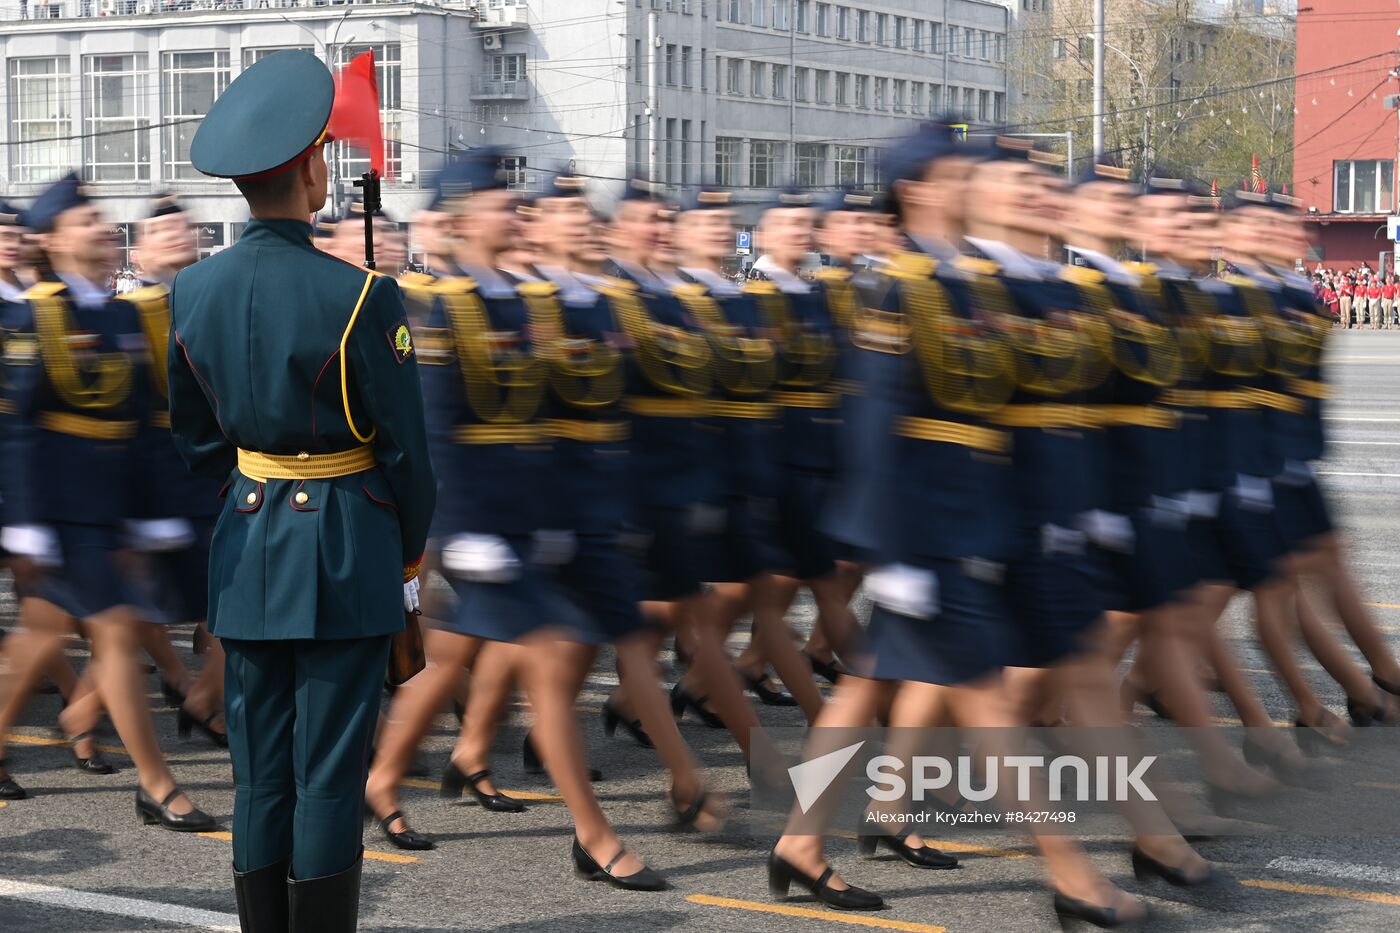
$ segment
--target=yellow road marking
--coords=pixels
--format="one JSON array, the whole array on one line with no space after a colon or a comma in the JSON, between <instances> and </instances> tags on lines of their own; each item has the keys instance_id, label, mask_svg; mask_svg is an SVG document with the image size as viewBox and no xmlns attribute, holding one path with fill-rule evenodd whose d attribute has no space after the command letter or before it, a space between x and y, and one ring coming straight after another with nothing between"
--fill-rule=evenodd
<instances>
[{"instance_id":1,"label":"yellow road marking","mask_svg":"<svg viewBox=\"0 0 1400 933\"><path fill-rule=\"evenodd\" d=\"M0 801L0 809L2 809L8 807L8 802L4 801Z\"/></svg>"},{"instance_id":2,"label":"yellow road marking","mask_svg":"<svg viewBox=\"0 0 1400 933\"><path fill-rule=\"evenodd\" d=\"M415 863L419 860L415 857L394 853L382 852L366 849L363 854L365 859L401 864ZM223 831L214 831L195 833L199 837L224 841L232 841L232 833Z\"/></svg>"},{"instance_id":3,"label":"yellow road marking","mask_svg":"<svg viewBox=\"0 0 1400 933\"><path fill-rule=\"evenodd\" d=\"M888 920L862 915L844 915L826 910L819 910L782 904L770 904L699 894L686 896L688 902L703 905L827 921L851 925L901 931L908 933L946 933L945 927L894 920Z\"/></svg>"},{"instance_id":4,"label":"yellow road marking","mask_svg":"<svg viewBox=\"0 0 1400 933\"><path fill-rule=\"evenodd\" d=\"M1364 605L1377 608L1400 609L1400 604L1396 604L1372 602L1365 602Z\"/></svg>"},{"instance_id":5,"label":"yellow road marking","mask_svg":"<svg viewBox=\"0 0 1400 933\"><path fill-rule=\"evenodd\" d=\"M72 744L68 740L15 733L9 733L6 737L6 741L19 744L54 747L67 747ZM95 747L99 750L107 753L123 755L128 757L124 747L98 743Z\"/></svg>"},{"instance_id":6,"label":"yellow road marking","mask_svg":"<svg viewBox=\"0 0 1400 933\"><path fill-rule=\"evenodd\" d=\"M1309 895L1342 898L1391 906L1400 906L1400 896L1376 892L1344 889L1326 886L1251 879L1243 879L1238 882L1241 886Z\"/></svg>"},{"instance_id":7,"label":"yellow road marking","mask_svg":"<svg viewBox=\"0 0 1400 933\"><path fill-rule=\"evenodd\" d=\"M1240 719L1227 717L1211 717L1214 723L1224 725L1242 726L1244 725ZM1276 727L1295 728L1294 723L1285 721L1272 720L1272 725Z\"/></svg>"},{"instance_id":8,"label":"yellow road marking","mask_svg":"<svg viewBox=\"0 0 1400 933\"><path fill-rule=\"evenodd\" d=\"M1394 783L1375 782L1369 781L1360 781L1355 783L1357 787L1374 789L1391 790L1400 791L1400 784Z\"/></svg>"},{"instance_id":9,"label":"yellow road marking","mask_svg":"<svg viewBox=\"0 0 1400 933\"><path fill-rule=\"evenodd\" d=\"M948 840L934 839L921 835L920 837L926 845L945 851L1015 859L1033 858L1033 854L1028 850L1017 850L985 846ZM841 830L828 830L828 836L853 840L859 838L857 833ZM785 829L785 824L769 824L769 828L781 831Z\"/></svg>"},{"instance_id":10,"label":"yellow road marking","mask_svg":"<svg viewBox=\"0 0 1400 933\"><path fill-rule=\"evenodd\" d=\"M514 790L498 789L500 793L519 799L529 801L559 801L563 799L560 795ZM401 786L432 790L439 790L440 783L422 779L406 778L400 781Z\"/></svg>"}]
</instances>

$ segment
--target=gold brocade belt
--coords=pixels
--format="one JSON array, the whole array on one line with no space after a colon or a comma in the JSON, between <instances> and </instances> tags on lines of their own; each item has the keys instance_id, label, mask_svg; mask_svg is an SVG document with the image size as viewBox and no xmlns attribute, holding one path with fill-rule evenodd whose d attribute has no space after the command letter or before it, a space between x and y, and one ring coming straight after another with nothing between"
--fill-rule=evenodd
<instances>
[{"instance_id":1,"label":"gold brocade belt","mask_svg":"<svg viewBox=\"0 0 1400 933\"><path fill-rule=\"evenodd\" d=\"M988 414L988 419L996 424L1008 427L1054 429L1096 428L1102 425L1100 414L1093 405L1075 405L1052 403L1006 405Z\"/></svg>"},{"instance_id":2,"label":"gold brocade belt","mask_svg":"<svg viewBox=\"0 0 1400 933\"><path fill-rule=\"evenodd\" d=\"M703 398L668 398L630 397L623 400L623 407L628 412L646 417L662 417L695 418L704 416L707 412L708 401Z\"/></svg>"},{"instance_id":3,"label":"gold brocade belt","mask_svg":"<svg viewBox=\"0 0 1400 933\"><path fill-rule=\"evenodd\" d=\"M947 443L993 453L1005 453L1011 449L1011 437L1008 432L959 423L919 417L901 417L896 425L895 430L898 435L915 439Z\"/></svg>"},{"instance_id":4,"label":"gold brocade belt","mask_svg":"<svg viewBox=\"0 0 1400 933\"><path fill-rule=\"evenodd\" d=\"M778 406L769 402L757 402L713 400L708 404L708 413L715 417L741 419L764 420L771 420L778 417Z\"/></svg>"},{"instance_id":5,"label":"gold brocade belt","mask_svg":"<svg viewBox=\"0 0 1400 933\"><path fill-rule=\"evenodd\" d=\"M812 409L829 409L837 407L839 403L838 397L834 392L816 391L773 391L769 397L772 402L782 407Z\"/></svg>"},{"instance_id":6,"label":"gold brocade belt","mask_svg":"<svg viewBox=\"0 0 1400 933\"><path fill-rule=\"evenodd\" d=\"M112 421L89 416L58 412L39 412L36 417L36 423L39 428L57 433L97 440L122 440L135 438L139 425L137 421Z\"/></svg>"},{"instance_id":7,"label":"gold brocade belt","mask_svg":"<svg viewBox=\"0 0 1400 933\"><path fill-rule=\"evenodd\" d=\"M326 454L301 453L294 455L271 455L238 448L237 454L238 469L247 477L259 482L266 482L270 479L326 479L355 474L371 469L375 464L372 447L365 445L354 449Z\"/></svg>"},{"instance_id":8,"label":"gold brocade belt","mask_svg":"<svg viewBox=\"0 0 1400 933\"><path fill-rule=\"evenodd\" d=\"M543 422L542 427L545 434L551 437L590 443L603 443L623 441L630 437L630 423L626 421L595 421L576 419L554 419Z\"/></svg>"}]
</instances>

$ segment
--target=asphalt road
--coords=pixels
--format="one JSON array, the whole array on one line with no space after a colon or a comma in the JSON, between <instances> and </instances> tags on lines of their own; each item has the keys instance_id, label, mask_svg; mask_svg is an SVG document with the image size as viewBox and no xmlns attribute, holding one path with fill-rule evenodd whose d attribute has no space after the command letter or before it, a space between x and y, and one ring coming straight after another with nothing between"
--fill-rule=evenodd
<instances>
[{"instance_id":1,"label":"asphalt road","mask_svg":"<svg viewBox=\"0 0 1400 933\"><path fill-rule=\"evenodd\" d=\"M1024 841L1012 835L958 836L964 866L957 872L921 873L889 860L859 861L850 840L833 838L828 853L847 879L885 894L891 909L862 917L827 912L802 897L777 906L767 895L762 859L774 836L745 819L747 785L737 749L727 736L687 720L683 726L717 787L731 795L736 817L723 835L710 838L673 833L654 756L624 738L604 738L598 711L613 679L605 661L579 702L592 762L606 773L599 797L626 841L673 884L666 894L631 894L573 878L568 859L569 821L547 782L523 775L518 752L527 715L519 708L499 737L494 765L503 788L540 795L523 815L497 814L438 797L431 781L410 781L403 801L416 827L438 837L437 851L401 854L368 828L361 930L480 931L832 931L855 924L865 928L973 933L1053 930L1057 927L1035 858L1027 858ZM11 748L11 767L34 796L0 809L0 931L146 931L235 927L228 837L184 836L141 826L133 814L134 772L111 738L106 740L124 769L110 777L87 776L70 767L69 753L55 738L56 698L44 695L33 704ZM1133 881L1123 838L1091 839L1088 845L1105 872L1148 899L1155 929L1203 931L1400 930L1400 855L1388 838L1253 837L1202 842L1200 850L1230 876L1211 889L1191 893ZM1320 472L1351 544L1353 566L1385 632L1400 631L1400 463L1400 333L1339 333L1332 347L1332 377L1339 391L1330 409L1333 448ZM161 740L177 776L202 806L228 824L233 803L227 757L204 742L177 739L172 711L156 715ZM1291 720L1293 712L1253 646L1245 603L1237 599L1224 626L1275 720ZM422 753L435 774L445 764L455 731L451 715L442 715ZM1343 696L1312 665L1307 668L1332 707L1344 715ZM763 710L765 723L798 725L792 712ZM793 613L800 628L810 614Z\"/></svg>"}]
</instances>

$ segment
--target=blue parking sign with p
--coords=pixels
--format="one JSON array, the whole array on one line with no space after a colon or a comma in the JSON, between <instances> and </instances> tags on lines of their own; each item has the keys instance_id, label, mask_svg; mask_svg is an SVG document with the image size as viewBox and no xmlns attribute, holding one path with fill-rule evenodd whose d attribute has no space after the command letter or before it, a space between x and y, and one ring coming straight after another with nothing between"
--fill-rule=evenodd
<instances>
[{"instance_id":1,"label":"blue parking sign with p","mask_svg":"<svg viewBox=\"0 0 1400 933\"><path fill-rule=\"evenodd\" d=\"M741 249L747 249L751 247L751 232L745 231L736 232L736 248Z\"/></svg>"}]
</instances>

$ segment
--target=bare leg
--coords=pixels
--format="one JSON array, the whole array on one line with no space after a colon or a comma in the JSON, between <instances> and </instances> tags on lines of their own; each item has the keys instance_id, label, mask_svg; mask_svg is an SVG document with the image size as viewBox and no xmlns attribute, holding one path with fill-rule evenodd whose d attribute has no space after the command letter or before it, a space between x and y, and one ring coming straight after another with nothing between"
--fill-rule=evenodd
<instances>
[{"instance_id":1,"label":"bare leg","mask_svg":"<svg viewBox=\"0 0 1400 933\"><path fill-rule=\"evenodd\" d=\"M471 685L466 706L466 715L451 757L452 762L465 774L473 774L488 767L491 747L510 698L513 687L527 658L526 650L520 645L497 642L486 642L481 647L473 663ZM478 785L485 793L494 794L497 790L492 779L488 777L481 780Z\"/></svg>"},{"instance_id":2,"label":"bare leg","mask_svg":"<svg viewBox=\"0 0 1400 933\"><path fill-rule=\"evenodd\" d=\"M692 646L692 669L685 675L696 683L700 695L705 697L740 746L747 761L751 759L751 731L760 728L759 720L743 694L744 687L723 644L729 625L729 618L724 613L724 605L704 596L686 600L681 631Z\"/></svg>"},{"instance_id":3,"label":"bare leg","mask_svg":"<svg viewBox=\"0 0 1400 933\"><path fill-rule=\"evenodd\" d=\"M177 785L173 775L166 764L156 739L150 710L146 700L137 653L142 644L144 625L129 608L116 607L88 619L94 655L94 674L95 682L125 748L135 763L140 785L157 801L163 800ZM169 808L174 814L191 813L192 803L182 794L171 801Z\"/></svg>"},{"instance_id":4,"label":"bare leg","mask_svg":"<svg viewBox=\"0 0 1400 933\"><path fill-rule=\"evenodd\" d=\"M1385 636L1377 627L1371 614L1362 599L1354 578L1344 560L1341 542L1336 534L1329 534L1318 540L1315 550L1305 561L1305 569L1320 576L1329 590L1333 607L1347 632L1369 664L1373 673L1387 684L1400 687L1400 665Z\"/></svg>"},{"instance_id":5,"label":"bare leg","mask_svg":"<svg viewBox=\"0 0 1400 933\"><path fill-rule=\"evenodd\" d=\"M187 694L191 686L192 677L174 649L165 626L142 621L140 628L140 644L155 663L163 679L182 693Z\"/></svg>"},{"instance_id":6,"label":"bare leg","mask_svg":"<svg viewBox=\"0 0 1400 933\"><path fill-rule=\"evenodd\" d=\"M0 645L0 660L4 661L3 670L7 672L0 679L0 760L5 757L6 738L30 700L34 689L46 669L62 658L62 640L69 623L68 617L50 603L32 598L24 598L20 605L21 626L6 637Z\"/></svg>"},{"instance_id":7,"label":"bare leg","mask_svg":"<svg viewBox=\"0 0 1400 933\"><path fill-rule=\"evenodd\" d=\"M429 628L424 631L426 667L397 691L382 730L373 765L366 783L366 800L373 813L381 818L399 809L398 790L413 756L432 720L454 687L460 671L480 646L477 639ZM398 821L389 827L394 832L406 831L407 826Z\"/></svg>"},{"instance_id":8,"label":"bare leg","mask_svg":"<svg viewBox=\"0 0 1400 933\"><path fill-rule=\"evenodd\" d=\"M773 667L779 678L798 702L810 724L815 721L823 704L823 698L815 683L810 666L802 657L792 639L785 615L797 588L797 581L781 580L765 574L755 578L751 585L753 597L753 634L760 647L760 651Z\"/></svg>"},{"instance_id":9,"label":"bare leg","mask_svg":"<svg viewBox=\"0 0 1400 933\"><path fill-rule=\"evenodd\" d=\"M525 685L535 716L533 734L542 762L563 798L575 825L575 832L582 847L601 865L608 865L624 847L603 812L592 789L574 707L575 700L595 653L594 647L552 639L548 633L538 632L526 638L525 647L528 656L523 668ZM623 878L645 867L635 855L626 852L613 867L613 874Z\"/></svg>"}]
</instances>

